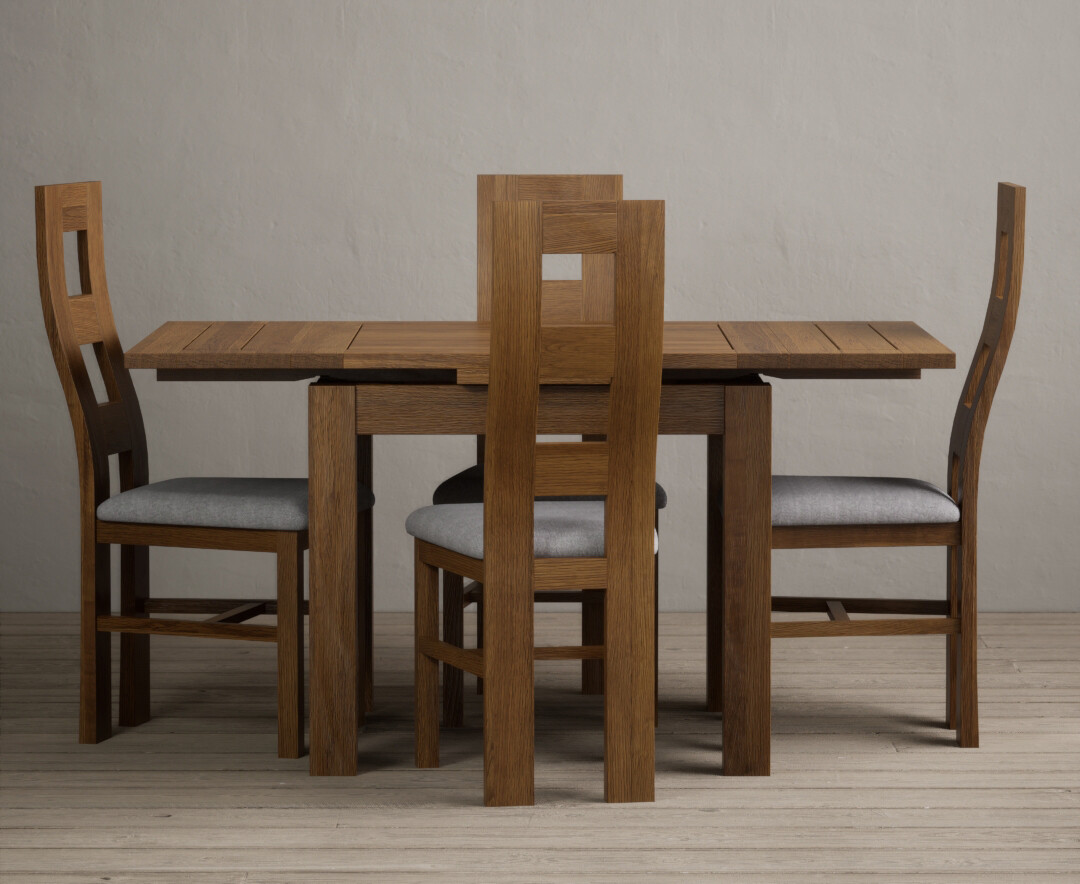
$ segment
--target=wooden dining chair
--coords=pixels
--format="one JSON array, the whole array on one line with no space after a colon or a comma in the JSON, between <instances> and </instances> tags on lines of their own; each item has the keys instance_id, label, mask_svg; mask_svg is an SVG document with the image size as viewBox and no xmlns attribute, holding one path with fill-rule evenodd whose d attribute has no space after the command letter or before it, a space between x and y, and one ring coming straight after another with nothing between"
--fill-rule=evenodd
<instances>
[{"instance_id":1,"label":"wooden dining chair","mask_svg":"<svg viewBox=\"0 0 1080 884\"><path fill-rule=\"evenodd\" d=\"M490 322L492 301L493 207L496 201L535 200L622 200L624 176L616 174L572 175L525 175L477 175L477 321ZM569 280L543 280L541 295L542 322L570 325L611 321L614 308L614 255L606 253L581 254L581 279ZM466 588L457 576L444 572L443 599L444 632L460 642L464 634L464 610L474 602L477 607L478 631L482 633L483 607L482 586L476 582ZM482 503L484 486L484 436L478 436L476 464L443 481L433 493L432 504ZM463 724L463 673L445 667L444 672L444 719L454 727ZM580 600L582 644L602 642L603 615L602 602L595 594L587 594ZM582 694L603 693L603 663L599 660L582 660ZM658 482L655 487L656 530L659 531L659 511L667 506L667 492ZM536 602L564 600L537 594ZM477 691L482 693L483 679L477 679ZM596 441L597 437L585 435L582 439Z\"/></svg>"},{"instance_id":2,"label":"wooden dining chair","mask_svg":"<svg viewBox=\"0 0 1080 884\"><path fill-rule=\"evenodd\" d=\"M918 479L835 476L772 476L772 549L943 546L948 549L947 595L944 600L772 597L772 610L786 612L817 612L829 615L828 621L773 621L771 637L866 636L945 634L947 651L946 706L947 727L955 729L960 747L978 747L976 579L977 502L980 461L986 423L1014 333L1021 291L1024 251L1025 188L1003 183L998 186L995 262L990 299L979 343L956 409L949 448L947 492ZM889 614L897 617L852 620L848 614Z\"/></svg>"},{"instance_id":3,"label":"wooden dining chair","mask_svg":"<svg viewBox=\"0 0 1080 884\"><path fill-rule=\"evenodd\" d=\"M304 750L304 550L308 547L307 480L264 478L180 478L150 483L144 426L138 399L124 362L107 289L104 262L100 181L35 187L39 282L46 329L72 421L78 458L81 548L80 641L80 743L97 743L111 736L111 632L121 633L119 725L135 726L150 719L149 635L191 636L277 642L278 755L298 758ZM277 556L277 596L271 600L172 598L149 597L149 546L272 552ZM70 297L65 270L64 233L76 232L80 293ZM110 544L120 544L120 613L111 614ZM91 346L104 388L105 401L99 401L84 348ZM118 458L119 493L112 495L109 458ZM369 509L375 501L369 489L359 489L360 509ZM276 625L257 625L244 622L263 614L276 615ZM152 618L153 614L206 614L205 619Z\"/></svg>"},{"instance_id":4,"label":"wooden dining chair","mask_svg":"<svg viewBox=\"0 0 1080 884\"><path fill-rule=\"evenodd\" d=\"M504 740L528 739L531 769L534 659L593 659L634 670L654 684L654 628L648 623L649 647L636 655L610 645L610 629L581 646L533 648L533 606L535 597L564 599L598 594L605 624L626 613L629 599L654 593L655 527L655 461L662 362L664 207L663 202L610 201L498 201L493 204L491 307L491 347L483 503L436 504L413 512L405 528L415 538L416 762L421 768L439 765L438 663L485 678L485 798L499 804L499 784L490 767ZM613 254L614 300L611 317L597 317L599 324L543 325L542 253ZM490 616L484 620L477 649L461 649L460 634L438 636L438 569L452 580L470 579L482 584L486 573L503 576L499 597L485 598L485 605L503 605L518 626L513 635L493 633ZM537 443L549 385L600 385L608 406L607 432L601 441ZM528 735L506 733L507 723L494 718L492 695L515 698L515 706L528 715ZM484 653L495 642L509 652L515 663L512 672L495 672ZM601 495L603 500L574 499L575 495Z\"/></svg>"}]
</instances>

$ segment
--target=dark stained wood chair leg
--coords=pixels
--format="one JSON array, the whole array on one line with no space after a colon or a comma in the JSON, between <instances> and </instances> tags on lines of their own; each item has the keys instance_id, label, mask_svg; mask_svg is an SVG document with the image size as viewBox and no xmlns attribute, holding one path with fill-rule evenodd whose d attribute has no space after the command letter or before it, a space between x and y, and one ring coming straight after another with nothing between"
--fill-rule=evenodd
<instances>
[{"instance_id":1,"label":"dark stained wood chair leg","mask_svg":"<svg viewBox=\"0 0 1080 884\"><path fill-rule=\"evenodd\" d=\"M723 436L711 435L707 437L707 506L706 621L706 707L709 712L722 713L723 655L722 641L723 635L723 514L720 507L720 500L722 492Z\"/></svg>"},{"instance_id":2,"label":"dark stained wood chair leg","mask_svg":"<svg viewBox=\"0 0 1080 884\"><path fill-rule=\"evenodd\" d=\"M304 684L303 551L296 533L282 533L277 554L277 650L278 674L278 756L285 758L298 758L304 754Z\"/></svg>"},{"instance_id":3,"label":"dark stained wood chair leg","mask_svg":"<svg viewBox=\"0 0 1080 884\"><path fill-rule=\"evenodd\" d=\"M977 672L976 568L974 542L960 546L960 632L956 639L959 646L958 661L959 670L957 739L959 746L966 748L978 748L979 742Z\"/></svg>"},{"instance_id":4,"label":"dark stained wood chair leg","mask_svg":"<svg viewBox=\"0 0 1080 884\"><path fill-rule=\"evenodd\" d=\"M464 647L464 603L463 578L445 570L442 572L443 590L443 641L458 647ZM461 727L463 723L463 701L464 671L443 662L442 667L443 712L443 725L449 727Z\"/></svg>"},{"instance_id":5,"label":"dark stained wood chair leg","mask_svg":"<svg viewBox=\"0 0 1080 884\"><path fill-rule=\"evenodd\" d=\"M359 679L358 724L362 726L366 716L373 708L373 591L373 510L367 509L359 514L357 562L358 596L358 632L361 642L358 652ZM357 471L359 482L371 489L373 485L373 454L372 435L358 435L357 440Z\"/></svg>"},{"instance_id":6,"label":"dark stained wood chair leg","mask_svg":"<svg viewBox=\"0 0 1080 884\"><path fill-rule=\"evenodd\" d=\"M97 743L111 737L111 633L97 630L97 617L109 615L111 600L109 545L94 543L93 528L83 525L81 564L80 671L80 716L79 743Z\"/></svg>"},{"instance_id":7,"label":"dark stained wood chair leg","mask_svg":"<svg viewBox=\"0 0 1080 884\"><path fill-rule=\"evenodd\" d=\"M414 602L415 658L415 760L417 768L439 767L439 684L439 662L420 651L421 638L438 639L438 569L422 561L419 540L414 545L414 576L415 598Z\"/></svg>"},{"instance_id":8,"label":"dark stained wood chair leg","mask_svg":"<svg viewBox=\"0 0 1080 884\"><path fill-rule=\"evenodd\" d=\"M957 727L958 677L958 661L959 645L954 635L946 635L946 726L954 731ZM947 577L949 616L959 619L959 582L958 578L959 548L951 545L947 550Z\"/></svg>"},{"instance_id":9,"label":"dark stained wood chair leg","mask_svg":"<svg viewBox=\"0 0 1080 884\"><path fill-rule=\"evenodd\" d=\"M654 726L658 724L659 714L659 556L655 554L653 558L654 566L653 596L654 606ZM659 511L657 510L655 516L655 530L659 536Z\"/></svg>"},{"instance_id":10,"label":"dark stained wood chair leg","mask_svg":"<svg viewBox=\"0 0 1080 884\"><path fill-rule=\"evenodd\" d=\"M149 634L122 633L120 643L120 685L119 722L121 726L136 726L150 719ZM144 604L149 596L149 547L121 545L121 587L120 594L121 612L122 616L147 617Z\"/></svg>"},{"instance_id":11,"label":"dark stained wood chair leg","mask_svg":"<svg viewBox=\"0 0 1080 884\"><path fill-rule=\"evenodd\" d=\"M476 643L478 648L482 649L484 645L483 639L484 631L484 605L482 597L476 601ZM483 695L484 691L484 679L477 675L476 682L476 695Z\"/></svg>"},{"instance_id":12,"label":"dark stained wood chair leg","mask_svg":"<svg viewBox=\"0 0 1080 884\"><path fill-rule=\"evenodd\" d=\"M596 646L604 644L604 603L602 598L583 602L581 606L581 645L586 646ZM583 660L581 666L582 685L581 690L583 694L598 695L604 693L604 673L602 660Z\"/></svg>"}]
</instances>

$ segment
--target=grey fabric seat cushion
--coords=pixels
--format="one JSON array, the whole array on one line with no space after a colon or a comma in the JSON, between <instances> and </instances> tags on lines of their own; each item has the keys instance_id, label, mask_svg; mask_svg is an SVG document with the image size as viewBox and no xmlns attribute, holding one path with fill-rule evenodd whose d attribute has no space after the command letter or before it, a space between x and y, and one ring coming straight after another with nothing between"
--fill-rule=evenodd
<instances>
[{"instance_id":1,"label":"grey fabric seat cushion","mask_svg":"<svg viewBox=\"0 0 1080 884\"><path fill-rule=\"evenodd\" d=\"M885 477L803 476L774 475L772 479L772 525L777 526L890 524L931 524L959 522L960 514L958 506L946 493L931 483L919 479Z\"/></svg>"},{"instance_id":2,"label":"grey fabric seat cushion","mask_svg":"<svg viewBox=\"0 0 1080 884\"><path fill-rule=\"evenodd\" d=\"M541 500L534 503L534 557L539 558L600 557L604 555L604 501L551 501ZM414 511L406 520L406 529L409 534L419 539L472 558L481 559L484 551L483 534L484 509L482 503L431 505ZM654 554L659 544L654 530Z\"/></svg>"},{"instance_id":3,"label":"grey fabric seat cushion","mask_svg":"<svg viewBox=\"0 0 1080 884\"><path fill-rule=\"evenodd\" d=\"M120 493L101 503L96 511L102 521L261 530L300 531L308 528L308 484L306 479L290 478L243 478L187 477L156 482ZM374 496L367 487L358 486L358 507L364 511L374 505Z\"/></svg>"},{"instance_id":4,"label":"grey fabric seat cushion","mask_svg":"<svg viewBox=\"0 0 1080 884\"><path fill-rule=\"evenodd\" d=\"M434 492L432 501L434 505L469 503L483 503L484 469L483 464L477 464L458 473L441 483ZM656 497L656 509L664 509L668 501L665 489L657 482L655 491ZM597 497L579 496L577 497L561 497L541 498L547 500L589 501L601 500Z\"/></svg>"}]
</instances>

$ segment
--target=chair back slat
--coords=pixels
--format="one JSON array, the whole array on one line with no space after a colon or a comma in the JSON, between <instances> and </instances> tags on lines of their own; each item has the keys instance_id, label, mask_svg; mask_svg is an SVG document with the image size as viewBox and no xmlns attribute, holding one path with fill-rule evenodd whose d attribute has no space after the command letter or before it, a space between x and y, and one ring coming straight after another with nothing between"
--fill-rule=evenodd
<instances>
[{"instance_id":1,"label":"chair back slat","mask_svg":"<svg viewBox=\"0 0 1080 884\"><path fill-rule=\"evenodd\" d=\"M542 320L545 325L564 325L582 322L582 298L583 284L580 280L542 280Z\"/></svg>"},{"instance_id":2,"label":"chair back slat","mask_svg":"<svg viewBox=\"0 0 1080 884\"><path fill-rule=\"evenodd\" d=\"M68 298L68 307L75 336L78 345L95 344L103 341L104 336L97 310L97 299L95 295L89 294L82 294Z\"/></svg>"},{"instance_id":3,"label":"chair back slat","mask_svg":"<svg viewBox=\"0 0 1080 884\"><path fill-rule=\"evenodd\" d=\"M145 430L131 377L123 363L123 351L119 341L109 299L104 262L100 181L35 187L39 283L44 319L55 363L68 404L78 451L84 514L110 495L108 457L118 453L121 491L148 482ZM64 259L64 232L76 231L80 293L70 297ZM91 344L108 399L99 404L81 348Z\"/></svg>"},{"instance_id":4,"label":"chair back slat","mask_svg":"<svg viewBox=\"0 0 1080 884\"><path fill-rule=\"evenodd\" d=\"M542 497L589 495L606 495L609 487L609 447L607 442L547 442L537 443L535 453L535 494Z\"/></svg>"},{"instance_id":5,"label":"chair back slat","mask_svg":"<svg viewBox=\"0 0 1080 884\"><path fill-rule=\"evenodd\" d=\"M540 382L544 384L610 384L614 371L615 349L615 336L614 327L609 325L554 325L541 327Z\"/></svg>"},{"instance_id":6,"label":"chair back slat","mask_svg":"<svg viewBox=\"0 0 1080 884\"><path fill-rule=\"evenodd\" d=\"M606 254L615 252L617 236L617 216L613 209L616 203L587 203L543 202L543 247L546 254Z\"/></svg>"},{"instance_id":7,"label":"chair back slat","mask_svg":"<svg viewBox=\"0 0 1080 884\"><path fill-rule=\"evenodd\" d=\"M978 474L982 445L991 405L1004 368L1016 324L1022 284L1024 248L1026 188L1002 182L998 185L997 220L995 231L995 262L991 293L982 331L976 351L961 393L954 420L950 442L948 487L950 493L963 509L965 501L972 507L977 493Z\"/></svg>"}]
</instances>

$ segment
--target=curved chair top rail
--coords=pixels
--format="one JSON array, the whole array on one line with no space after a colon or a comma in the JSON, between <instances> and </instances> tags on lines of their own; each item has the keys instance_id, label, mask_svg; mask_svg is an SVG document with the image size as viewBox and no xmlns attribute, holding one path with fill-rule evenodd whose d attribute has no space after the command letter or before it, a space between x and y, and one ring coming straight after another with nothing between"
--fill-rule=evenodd
<instances>
[{"instance_id":1,"label":"curved chair top rail","mask_svg":"<svg viewBox=\"0 0 1080 884\"><path fill-rule=\"evenodd\" d=\"M45 325L72 421L79 461L80 486L84 513L110 495L108 456L119 454L121 490L148 482L145 431L135 390L124 361L107 290L104 260L100 182L79 182L35 187L38 273ZM71 296L65 270L64 233L77 232L79 293ZM107 396L106 402L98 402L81 347L92 345Z\"/></svg>"},{"instance_id":2,"label":"curved chair top rail","mask_svg":"<svg viewBox=\"0 0 1080 884\"><path fill-rule=\"evenodd\" d=\"M995 233L995 262L991 294L979 343L959 400L953 424L949 454L949 492L962 507L965 497L971 506L977 494L978 473L984 434L991 406L1006 360L1016 324L1023 275L1026 188L1001 182L998 186L997 221Z\"/></svg>"},{"instance_id":3,"label":"curved chair top rail","mask_svg":"<svg viewBox=\"0 0 1080 884\"><path fill-rule=\"evenodd\" d=\"M491 321L492 285L491 267L493 240L493 202L498 201L596 201L621 200L623 195L623 177L617 174L560 175L524 174L520 175L477 175L477 320ZM548 323L571 324L585 322L611 321L614 301L614 259L612 254L582 254L582 278L577 280L547 280L542 283L543 322Z\"/></svg>"}]
</instances>

